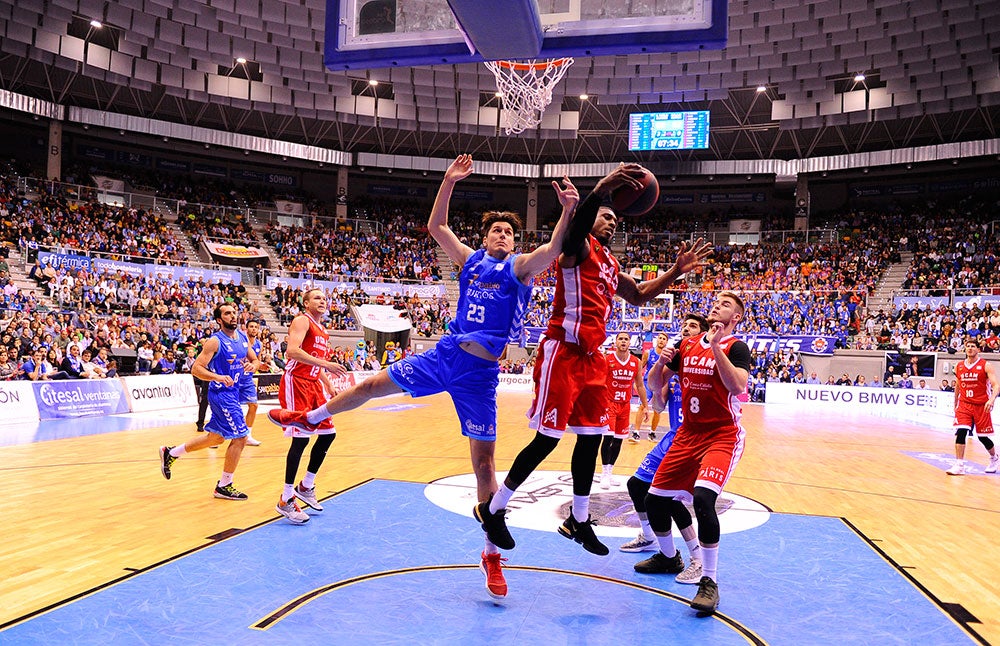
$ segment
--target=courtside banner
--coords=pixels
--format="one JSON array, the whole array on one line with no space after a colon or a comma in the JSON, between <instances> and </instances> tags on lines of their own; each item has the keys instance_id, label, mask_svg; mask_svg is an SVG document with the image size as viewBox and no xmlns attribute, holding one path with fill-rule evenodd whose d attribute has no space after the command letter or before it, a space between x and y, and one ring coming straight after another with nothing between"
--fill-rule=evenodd
<instances>
[{"instance_id":1,"label":"courtside banner","mask_svg":"<svg viewBox=\"0 0 1000 646\"><path fill-rule=\"evenodd\" d=\"M500 373L499 378L498 391L503 392L533 392L533 382L531 373L519 374Z\"/></svg>"},{"instance_id":2,"label":"courtside banner","mask_svg":"<svg viewBox=\"0 0 1000 646\"><path fill-rule=\"evenodd\" d=\"M203 241L203 245L213 258L219 261L247 261L252 264L261 263L266 265L269 258L266 251L258 247L227 243L219 243Z\"/></svg>"},{"instance_id":3,"label":"courtside banner","mask_svg":"<svg viewBox=\"0 0 1000 646\"><path fill-rule=\"evenodd\" d=\"M954 393L932 390L815 385L768 382L766 390L766 405L787 404L810 408L823 407L835 408L844 411L856 411L933 424L951 430L954 411ZM1000 424L1000 408L995 407L992 414L994 425Z\"/></svg>"},{"instance_id":4,"label":"courtside banner","mask_svg":"<svg viewBox=\"0 0 1000 646\"><path fill-rule=\"evenodd\" d=\"M39 416L32 382L26 381L2 381L0 385L0 419L4 424L29 421L39 421Z\"/></svg>"},{"instance_id":5,"label":"courtside banner","mask_svg":"<svg viewBox=\"0 0 1000 646\"><path fill-rule=\"evenodd\" d=\"M165 375L131 376L120 378L128 397L128 401L131 412L143 412L197 406L197 395L192 376L188 374L171 374Z\"/></svg>"},{"instance_id":6,"label":"courtside banner","mask_svg":"<svg viewBox=\"0 0 1000 646\"><path fill-rule=\"evenodd\" d=\"M281 374L256 374L255 379L258 402L269 401L278 401Z\"/></svg>"},{"instance_id":7,"label":"courtside banner","mask_svg":"<svg viewBox=\"0 0 1000 646\"><path fill-rule=\"evenodd\" d=\"M96 379L94 380L73 380L38 382L32 383L39 417L41 419L61 419L129 413L129 405L121 379Z\"/></svg>"}]
</instances>

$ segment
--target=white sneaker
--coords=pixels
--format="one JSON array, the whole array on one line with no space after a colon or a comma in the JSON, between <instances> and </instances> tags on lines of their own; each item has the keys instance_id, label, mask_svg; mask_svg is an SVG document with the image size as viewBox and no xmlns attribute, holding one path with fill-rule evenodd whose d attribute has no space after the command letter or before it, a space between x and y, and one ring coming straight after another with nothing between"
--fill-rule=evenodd
<instances>
[{"instance_id":1,"label":"white sneaker","mask_svg":"<svg viewBox=\"0 0 1000 646\"><path fill-rule=\"evenodd\" d=\"M610 474L606 473L602 473L600 480L600 488L604 490L610 489L611 485L611 479Z\"/></svg>"},{"instance_id":2,"label":"white sneaker","mask_svg":"<svg viewBox=\"0 0 1000 646\"><path fill-rule=\"evenodd\" d=\"M251 435L249 435L246 441L246 445L251 446L260 446L262 442L258 440Z\"/></svg>"},{"instance_id":3,"label":"white sneaker","mask_svg":"<svg viewBox=\"0 0 1000 646\"><path fill-rule=\"evenodd\" d=\"M659 549L658 543L655 538L653 539L646 539L644 535L641 533L634 539L621 545L619 548L620 551L634 553L648 551L658 551Z\"/></svg>"},{"instance_id":4,"label":"white sneaker","mask_svg":"<svg viewBox=\"0 0 1000 646\"><path fill-rule=\"evenodd\" d=\"M611 486L614 487L618 487L621 483L620 479L616 478L613 473L609 475L609 481Z\"/></svg>"},{"instance_id":5,"label":"white sneaker","mask_svg":"<svg viewBox=\"0 0 1000 646\"><path fill-rule=\"evenodd\" d=\"M945 472L949 475L964 475L966 471L964 463L959 462L955 462L952 467Z\"/></svg>"},{"instance_id":6,"label":"white sneaker","mask_svg":"<svg viewBox=\"0 0 1000 646\"><path fill-rule=\"evenodd\" d=\"M279 502L276 506L276 511L287 518L292 524L303 524L309 521L310 517L299 508L294 499L287 501L282 501L279 497Z\"/></svg>"},{"instance_id":7,"label":"white sneaker","mask_svg":"<svg viewBox=\"0 0 1000 646\"><path fill-rule=\"evenodd\" d=\"M985 473L997 473L1000 466L1000 454L997 454L991 457L989 465L985 468Z\"/></svg>"},{"instance_id":8,"label":"white sneaker","mask_svg":"<svg viewBox=\"0 0 1000 646\"><path fill-rule=\"evenodd\" d=\"M322 513L323 508L316 496L315 487L307 489L302 486L301 482L294 487L294 495L311 508Z\"/></svg>"},{"instance_id":9,"label":"white sneaker","mask_svg":"<svg viewBox=\"0 0 1000 646\"><path fill-rule=\"evenodd\" d=\"M702 576L702 564L700 560L692 559L688 567L675 577L676 582L684 584L691 584L698 585Z\"/></svg>"}]
</instances>

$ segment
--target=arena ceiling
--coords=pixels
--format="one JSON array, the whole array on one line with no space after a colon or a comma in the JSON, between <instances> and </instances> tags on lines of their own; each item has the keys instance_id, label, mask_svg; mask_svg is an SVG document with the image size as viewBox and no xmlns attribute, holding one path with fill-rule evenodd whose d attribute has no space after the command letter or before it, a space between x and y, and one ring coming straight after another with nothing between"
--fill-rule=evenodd
<instances>
[{"instance_id":1,"label":"arena ceiling","mask_svg":"<svg viewBox=\"0 0 1000 646\"><path fill-rule=\"evenodd\" d=\"M468 151L485 160L532 163L590 162L646 158L626 150L629 112L710 109L712 122L711 149L657 154L678 160L789 159L996 138L1000 116L1000 3L995 0L817 0L732 0L729 5L729 45L723 50L579 58L559 87L541 128L509 138L493 123L479 123L496 85L491 74L480 64L332 72L323 67L325 0L21 0L0 2L0 88L67 106L85 107L347 151L442 157ZM367 84L370 78L382 81L378 90Z\"/></svg>"}]
</instances>

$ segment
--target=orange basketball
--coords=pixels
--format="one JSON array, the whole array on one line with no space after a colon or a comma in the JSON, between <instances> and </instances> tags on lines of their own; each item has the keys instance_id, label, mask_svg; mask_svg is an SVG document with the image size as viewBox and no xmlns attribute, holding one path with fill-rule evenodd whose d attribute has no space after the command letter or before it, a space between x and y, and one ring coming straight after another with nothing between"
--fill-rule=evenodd
<instances>
[{"instance_id":1,"label":"orange basketball","mask_svg":"<svg viewBox=\"0 0 1000 646\"><path fill-rule=\"evenodd\" d=\"M616 214L620 216L639 216L644 214L654 207L659 197L659 187L657 179L648 169L642 168L644 174L640 179L642 186L637 189L627 186L622 186L614 190L611 197L612 206Z\"/></svg>"}]
</instances>

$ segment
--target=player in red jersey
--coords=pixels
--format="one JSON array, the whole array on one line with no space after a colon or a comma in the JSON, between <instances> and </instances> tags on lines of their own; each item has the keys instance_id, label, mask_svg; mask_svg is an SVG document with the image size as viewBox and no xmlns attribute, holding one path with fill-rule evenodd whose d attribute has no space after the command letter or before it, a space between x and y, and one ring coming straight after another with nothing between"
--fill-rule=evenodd
<instances>
[{"instance_id":1,"label":"player in red jersey","mask_svg":"<svg viewBox=\"0 0 1000 646\"><path fill-rule=\"evenodd\" d=\"M648 519L661 551L633 566L637 572L678 574L685 570L683 558L674 545L671 530L671 518L676 520L683 535L693 522L683 503L692 501L698 521L697 532L703 572L691 608L712 614L718 606L717 568L720 527L715 502L743 454L745 433L740 424L740 403L737 397L745 392L750 368L750 352L748 346L732 334L745 313L741 298L732 292L720 292L708 316L709 332L683 339L679 347L665 350L649 376L650 389L659 388L676 372L682 383L683 420L672 445L657 470L646 498Z\"/></svg>"},{"instance_id":2,"label":"player in red jersey","mask_svg":"<svg viewBox=\"0 0 1000 646\"><path fill-rule=\"evenodd\" d=\"M279 386L279 402L281 409L310 410L324 403L327 398L320 380L325 379L331 392L333 387L326 378L326 370L337 376L347 374L343 365L328 361L328 335L321 321L327 310L327 299L322 289L308 289L303 296L303 313L295 317L289 327L286 352L287 364ZM295 427L284 427L284 434L292 440L287 454L284 485L276 510L294 524L303 524L310 519L299 507L296 498L317 511L323 509L315 494L315 478L337 433L331 420L324 420L314 433L306 433ZM306 473L301 482L295 484L298 467L311 435L318 436L311 451Z\"/></svg>"},{"instance_id":3,"label":"player in red jersey","mask_svg":"<svg viewBox=\"0 0 1000 646\"><path fill-rule=\"evenodd\" d=\"M617 225L617 215L606 203L615 189L621 186L638 188L639 178L645 171L639 165L622 165L600 180L592 193L582 202L560 249L553 313L537 353L533 377L535 384L534 400L528 414L536 435L515 459L505 481L487 505L480 504L475 511L490 539L509 537L503 511L514 492L547 457L567 430L577 435L571 466L573 478L573 504L569 518L558 529L560 534L583 545L587 551L606 556L610 550L596 538L589 515L589 497L602 436L607 428L607 363L599 348L607 337L606 326L615 293L631 304L641 305L651 300L685 273L703 265L712 248L701 239L692 245L682 242L677 260L669 271L652 280L639 284L621 269L608 247Z\"/></svg>"},{"instance_id":4,"label":"player in red jersey","mask_svg":"<svg viewBox=\"0 0 1000 646\"><path fill-rule=\"evenodd\" d=\"M966 471L964 458L966 438L974 429L978 438L990 454L990 464L985 470L988 474L997 472L1000 460L992 440L993 430L991 412L1000 387L1000 382L992 365L979 356L980 352L979 341L969 337L964 344L966 359L955 366L955 403L954 426L956 434L955 454L956 460L953 466L946 472L950 475L964 475Z\"/></svg>"},{"instance_id":5,"label":"player in red jersey","mask_svg":"<svg viewBox=\"0 0 1000 646\"><path fill-rule=\"evenodd\" d=\"M618 483L613 480L612 471L621 449L622 443L628 436L633 388L638 392L640 402L646 402L646 392L641 375L640 360L629 351L631 336L628 332L620 332L615 336L615 350L607 355L607 385L609 401L608 416L609 429L605 433L601 444L600 453L602 465L601 489L607 489Z\"/></svg>"}]
</instances>

